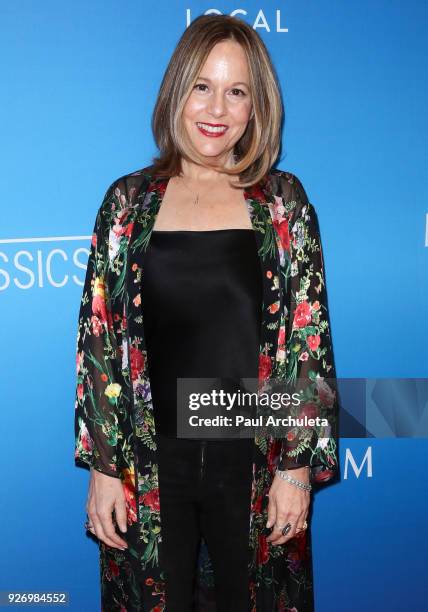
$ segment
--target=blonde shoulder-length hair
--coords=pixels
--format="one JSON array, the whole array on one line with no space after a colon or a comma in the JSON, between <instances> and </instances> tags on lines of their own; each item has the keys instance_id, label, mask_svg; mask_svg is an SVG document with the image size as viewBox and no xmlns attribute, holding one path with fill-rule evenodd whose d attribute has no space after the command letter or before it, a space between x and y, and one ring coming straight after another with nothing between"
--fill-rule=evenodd
<instances>
[{"instance_id":1,"label":"blonde shoulder-length hair","mask_svg":"<svg viewBox=\"0 0 428 612\"><path fill-rule=\"evenodd\" d=\"M283 106L278 80L266 46L252 27L240 19L227 15L199 15L187 28L182 35L167 66L159 91L152 118L152 131L160 154L153 158L151 167L153 175L176 176L181 172L181 156L207 167L207 165L191 144L181 120L183 109L208 55L214 46L221 41L230 40L240 44L245 53L248 64L253 111L246 130L233 149L235 165L218 169L231 176L239 175L239 181L231 185L240 188L251 186L263 180L277 159L281 141L281 124L283 116Z\"/></svg>"}]
</instances>

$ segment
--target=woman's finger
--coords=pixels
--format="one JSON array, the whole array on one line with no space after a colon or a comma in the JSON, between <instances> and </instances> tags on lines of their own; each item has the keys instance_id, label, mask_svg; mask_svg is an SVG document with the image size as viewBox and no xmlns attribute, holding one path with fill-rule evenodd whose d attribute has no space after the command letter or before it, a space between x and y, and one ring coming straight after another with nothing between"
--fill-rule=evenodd
<instances>
[{"instance_id":1,"label":"woman's finger","mask_svg":"<svg viewBox=\"0 0 428 612\"><path fill-rule=\"evenodd\" d=\"M116 500L114 511L115 511L115 515L116 521L120 529L123 533L127 531L127 519L126 504L124 500L122 501Z\"/></svg>"},{"instance_id":2,"label":"woman's finger","mask_svg":"<svg viewBox=\"0 0 428 612\"><path fill-rule=\"evenodd\" d=\"M272 542L273 545L281 545L295 537L298 533L298 525L302 524L303 526L302 514L289 513L286 520L282 522L278 521L280 529L275 532L275 536ZM287 523L291 523L291 528L286 535L282 535L282 530Z\"/></svg>"},{"instance_id":3,"label":"woman's finger","mask_svg":"<svg viewBox=\"0 0 428 612\"><path fill-rule=\"evenodd\" d=\"M290 513L288 512L281 511L278 505L276 505L276 516L272 526L272 533L268 536L267 541L272 542L278 539L282 535L281 532L287 523L290 522Z\"/></svg>"},{"instance_id":4,"label":"woman's finger","mask_svg":"<svg viewBox=\"0 0 428 612\"><path fill-rule=\"evenodd\" d=\"M298 517L290 511L286 513L278 512L276 521L273 527L273 530L268 539L272 544L276 544L281 538L288 537L295 532L297 519ZM287 536L283 536L282 531L289 522L291 526Z\"/></svg>"},{"instance_id":5,"label":"woman's finger","mask_svg":"<svg viewBox=\"0 0 428 612\"><path fill-rule=\"evenodd\" d=\"M111 540L106 535L103 529L101 521L99 520L97 515L91 515L90 518L94 527L94 531L97 538L101 541L110 546L117 548L116 544Z\"/></svg>"},{"instance_id":6,"label":"woman's finger","mask_svg":"<svg viewBox=\"0 0 428 612\"><path fill-rule=\"evenodd\" d=\"M300 531L294 530L294 532L293 533L289 532L290 533L286 535L288 536L283 536L278 539L274 542L272 544L276 546L284 544L288 541L295 537L300 537L303 532L304 531Z\"/></svg>"},{"instance_id":7,"label":"woman's finger","mask_svg":"<svg viewBox=\"0 0 428 612\"><path fill-rule=\"evenodd\" d=\"M101 523L102 529L106 537L113 543L115 547L122 548L127 548L127 542L118 535L115 530L112 518L112 513L110 509L110 511L102 510L97 513L97 516Z\"/></svg>"},{"instance_id":8,"label":"woman's finger","mask_svg":"<svg viewBox=\"0 0 428 612\"><path fill-rule=\"evenodd\" d=\"M297 531L303 531L307 528L305 526L304 528L305 521L307 521L308 512L306 511L301 517L299 522L298 524Z\"/></svg>"}]
</instances>

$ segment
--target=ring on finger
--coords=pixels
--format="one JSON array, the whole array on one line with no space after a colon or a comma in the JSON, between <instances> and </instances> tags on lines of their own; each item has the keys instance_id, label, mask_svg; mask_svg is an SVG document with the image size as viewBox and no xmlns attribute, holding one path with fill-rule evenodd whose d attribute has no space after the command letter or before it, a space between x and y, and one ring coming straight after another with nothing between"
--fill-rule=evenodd
<instances>
[{"instance_id":1,"label":"ring on finger","mask_svg":"<svg viewBox=\"0 0 428 612\"><path fill-rule=\"evenodd\" d=\"M288 534L292 527L291 523L287 523L282 529L280 528L278 529L281 529L281 534L284 536Z\"/></svg>"},{"instance_id":2,"label":"ring on finger","mask_svg":"<svg viewBox=\"0 0 428 612\"><path fill-rule=\"evenodd\" d=\"M298 527L296 530L296 532L298 532L306 530L308 526L307 521L305 520L302 527Z\"/></svg>"}]
</instances>

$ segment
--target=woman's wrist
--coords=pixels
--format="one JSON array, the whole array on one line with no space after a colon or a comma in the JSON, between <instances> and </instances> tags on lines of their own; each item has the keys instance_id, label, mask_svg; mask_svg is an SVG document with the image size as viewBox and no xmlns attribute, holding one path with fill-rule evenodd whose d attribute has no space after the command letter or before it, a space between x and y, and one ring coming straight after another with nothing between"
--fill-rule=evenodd
<instances>
[{"instance_id":1,"label":"woman's wrist","mask_svg":"<svg viewBox=\"0 0 428 612\"><path fill-rule=\"evenodd\" d=\"M291 477L301 480L306 483L309 483L309 473L310 469L309 466L302 466L302 467L291 469L286 469L285 471L289 473Z\"/></svg>"},{"instance_id":2,"label":"woman's wrist","mask_svg":"<svg viewBox=\"0 0 428 612\"><path fill-rule=\"evenodd\" d=\"M289 469L282 470L278 468L276 472L278 477L282 479L287 481L297 487L303 489L310 491L312 487L310 480L310 470L309 466L303 466L298 468L287 470Z\"/></svg>"}]
</instances>

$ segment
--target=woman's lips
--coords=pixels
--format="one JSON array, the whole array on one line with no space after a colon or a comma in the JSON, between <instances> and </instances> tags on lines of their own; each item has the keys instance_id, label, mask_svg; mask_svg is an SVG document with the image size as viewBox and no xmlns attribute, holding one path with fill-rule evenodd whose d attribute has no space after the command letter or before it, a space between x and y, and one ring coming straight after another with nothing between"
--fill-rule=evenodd
<instances>
[{"instance_id":1,"label":"woman's lips","mask_svg":"<svg viewBox=\"0 0 428 612\"><path fill-rule=\"evenodd\" d=\"M225 129L221 131L216 131L214 132L206 130L198 125L196 123L196 126L201 133L206 136L210 137L214 137L214 138L223 136L226 133L228 128Z\"/></svg>"}]
</instances>

